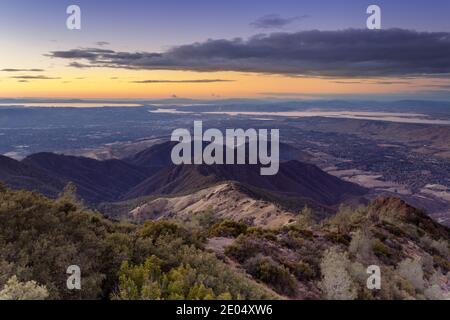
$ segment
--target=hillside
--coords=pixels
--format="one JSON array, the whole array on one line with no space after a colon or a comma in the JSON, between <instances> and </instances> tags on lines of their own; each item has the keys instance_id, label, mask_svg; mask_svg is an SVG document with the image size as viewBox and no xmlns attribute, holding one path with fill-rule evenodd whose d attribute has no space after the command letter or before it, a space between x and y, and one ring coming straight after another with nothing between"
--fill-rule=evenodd
<instances>
[{"instance_id":1,"label":"hillside","mask_svg":"<svg viewBox=\"0 0 450 320\"><path fill-rule=\"evenodd\" d=\"M171 194L182 193L203 188L209 185L226 181L235 181L247 185L256 187L281 194L310 199L325 205L335 205L350 198L364 195L366 190L354 184L346 182L324 172L316 166L293 160L281 163L279 173L273 176L260 176L259 165L189 165L171 166L161 170L151 177L147 179L125 194L124 199L130 199L155 194Z\"/></svg>"},{"instance_id":2,"label":"hillside","mask_svg":"<svg viewBox=\"0 0 450 320\"><path fill-rule=\"evenodd\" d=\"M77 187L78 195L89 204L96 205L100 203L122 201L152 195L169 195L194 192L217 183L233 181L286 197L306 199L324 206L333 206L346 201L356 201L365 194L366 190L354 184L343 181L322 171L317 167L298 160L309 158L307 154L296 148L286 144L280 144L280 155L281 161L279 174L272 176L260 176L259 165L188 165L174 166L171 162L170 155L173 142L166 142L152 146L123 160L113 159L100 161L95 159L50 153L39 153L28 156L20 162L3 156L0 159L0 181L4 181L8 186L19 189L35 190L52 197L57 196L68 182L73 182Z\"/></svg>"},{"instance_id":3,"label":"hillside","mask_svg":"<svg viewBox=\"0 0 450 320\"><path fill-rule=\"evenodd\" d=\"M247 272L279 293L294 299L331 299L335 300L362 299L450 299L450 229L435 222L421 211L409 206L398 198L381 198L364 207L354 210L342 207L337 214L320 223L315 223L311 218L311 210L304 210L295 223L274 230L262 230L231 222L220 222L210 228L210 237L208 247L219 255L224 255L232 263L239 263ZM368 277L366 268L372 264L380 267L381 289L369 290L366 285Z\"/></svg>"},{"instance_id":4,"label":"hillside","mask_svg":"<svg viewBox=\"0 0 450 320\"><path fill-rule=\"evenodd\" d=\"M0 180L9 186L16 189L25 189L38 191L46 195L55 197L64 187L64 182L54 175L30 164L22 162L0 155Z\"/></svg>"},{"instance_id":5,"label":"hillside","mask_svg":"<svg viewBox=\"0 0 450 320\"><path fill-rule=\"evenodd\" d=\"M171 155L171 149L178 143L174 142L169 141L154 145L146 149L128 157L125 157L123 160L135 166L152 168L157 167L165 167L172 164ZM279 143L279 149L280 161L299 160L297 161L308 162L311 158L309 154L291 145L284 143ZM227 152L227 148L223 146L223 153ZM245 150L248 154L248 143ZM204 148L208 143L204 142L203 145Z\"/></svg>"},{"instance_id":6,"label":"hillside","mask_svg":"<svg viewBox=\"0 0 450 320\"><path fill-rule=\"evenodd\" d=\"M237 221L246 221L248 224L272 228L280 227L294 221L296 213L284 209L275 203L254 197L256 195L243 186L236 183L229 182L210 187L190 194L170 197L159 197L153 200L150 200L130 210L126 217L134 221L156 220L173 218L179 220L189 220L190 216L210 210L214 212L215 216L220 219L229 219Z\"/></svg>"},{"instance_id":7,"label":"hillside","mask_svg":"<svg viewBox=\"0 0 450 320\"><path fill-rule=\"evenodd\" d=\"M0 185L0 203L5 205L0 206L0 300L3 299L3 289L8 285L19 286L34 280L41 288L39 297L51 299L149 299L148 293L155 294L157 289L149 292L148 287L152 285L150 274L144 274L146 269L133 267L145 263L145 268L151 266L159 271L160 277L166 277L166 282L160 282L158 299L188 298L193 299L238 299L275 299L279 296L250 278L241 271L226 265L214 255L203 250L205 240L177 223L167 221L149 222L138 226L124 223L114 223L74 202L73 194L66 194L56 200L51 200L35 193L9 190ZM67 275L66 270L69 265L79 265L82 271L82 291L69 291L66 286ZM135 284L133 296L128 289ZM20 282L13 281L14 277Z\"/></svg>"},{"instance_id":8,"label":"hillside","mask_svg":"<svg viewBox=\"0 0 450 320\"><path fill-rule=\"evenodd\" d=\"M65 182L73 182L77 186L80 197L89 202L113 201L118 199L124 193L145 179L151 174L151 170L137 167L119 160L112 160L100 161L88 158L60 155L49 153L39 153L26 157L21 163L37 168L51 176Z\"/></svg>"},{"instance_id":9,"label":"hillside","mask_svg":"<svg viewBox=\"0 0 450 320\"><path fill-rule=\"evenodd\" d=\"M54 201L37 194L24 191L12 191L0 185L0 203L9 204L0 208L0 298L6 286L17 286L31 280L36 281L41 298L58 299L210 299L441 299L449 298L450 288L450 229L436 223L422 212L395 198L382 198L356 210L342 207L337 214L319 223L313 222L311 209L305 208L297 218L286 226L264 229L227 219L208 210L189 215L180 220L147 221L139 225L110 221L74 202L74 194L66 193ZM78 264L83 268L82 291L74 293L67 290L65 285L67 265ZM370 265L380 266L382 280L380 289L370 290L366 287L367 274L366 269Z\"/></svg>"}]
</instances>

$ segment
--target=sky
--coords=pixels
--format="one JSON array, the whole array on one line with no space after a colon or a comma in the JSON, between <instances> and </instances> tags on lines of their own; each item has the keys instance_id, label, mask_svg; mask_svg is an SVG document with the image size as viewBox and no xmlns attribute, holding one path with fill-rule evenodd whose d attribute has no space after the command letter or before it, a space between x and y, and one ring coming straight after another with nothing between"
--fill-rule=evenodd
<instances>
[{"instance_id":1,"label":"sky","mask_svg":"<svg viewBox=\"0 0 450 320\"><path fill-rule=\"evenodd\" d=\"M313 1L285 0L229 0L225 1L179 0L126 1L0 0L0 98L44 97L49 98L168 98L173 97L214 99L278 97L287 98L357 96L402 97L419 97L450 100L450 0L347 1L317 0ZM376 3L381 9L382 30L370 30L366 29L367 7ZM66 7L74 4L81 8L81 30L69 30L66 26Z\"/></svg>"}]
</instances>

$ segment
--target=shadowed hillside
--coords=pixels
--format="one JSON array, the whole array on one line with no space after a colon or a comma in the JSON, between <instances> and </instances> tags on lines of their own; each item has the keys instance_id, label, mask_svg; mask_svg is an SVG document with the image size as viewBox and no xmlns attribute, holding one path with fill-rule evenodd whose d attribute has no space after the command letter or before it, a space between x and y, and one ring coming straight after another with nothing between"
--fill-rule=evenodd
<instances>
[{"instance_id":1,"label":"shadowed hillside","mask_svg":"<svg viewBox=\"0 0 450 320\"><path fill-rule=\"evenodd\" d=\"M365 195L365 189L351 183L343 181L322 171L316 166L295 161L281 162L279 173L273 176L260 176L260 165L182 165L165 168L141 183L125 195L125 200L153 194L170 194L183 193L205 187L218 182L227 181L235 181L277 193L311 199L319 203L327 205L334 205L351 197Z\"/></svg>"}]
</instances>

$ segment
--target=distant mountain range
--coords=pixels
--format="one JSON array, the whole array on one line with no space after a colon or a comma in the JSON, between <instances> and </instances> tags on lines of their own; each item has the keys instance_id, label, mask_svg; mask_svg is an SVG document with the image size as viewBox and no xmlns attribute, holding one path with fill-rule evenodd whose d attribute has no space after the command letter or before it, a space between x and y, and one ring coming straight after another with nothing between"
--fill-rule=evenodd
<instances>
[{"instance_id":1,"label":"distant mountain range","mask_svg":"<svg viewBox=\"0 0 450 320\"><path fill-rule=\"evenodd\" d=\"M62 155L51 153L38 153L27 157L21 161L14 160L4 156L0 157L0 180L12 188L38 191L54 198L68 182L73 182L77 187L78 196L92 205L107 202L125 201L148 196L160 196L188 194L225 182L233 182L257 191L259 198L264 192L266 199L299 199L329 208L338 205L342 202L360 198L366 193L366 189L352 183L344 181L321 170L317 166L300 161L308 158L307 154L289 145L282 144L280 148L281 160L279 174L272 176L260 176L259 165L173 165L170 158L173 142L166 142L151 147L127 158L101 161L88 158Z\"/></svg>"}]
</instances>

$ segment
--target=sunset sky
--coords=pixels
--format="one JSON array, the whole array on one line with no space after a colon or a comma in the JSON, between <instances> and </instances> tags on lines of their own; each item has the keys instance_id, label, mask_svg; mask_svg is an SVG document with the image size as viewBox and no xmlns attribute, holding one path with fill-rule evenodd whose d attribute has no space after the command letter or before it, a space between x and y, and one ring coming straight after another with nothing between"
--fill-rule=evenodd
<instances>
[{"instance_id":1,"label":"sunset sky","mask_svg":"<svg viewBox=\"0 0 450 320\"><path fill-rule=\"evenodd\" d=\"M166 98L175 97L212 99L239 97L257 98L270 97L296 98L328 96L433 97L437 99L450 99L450 0L428 1L424 0L370 1L229 0L225 1L183 0L122 1L0 0L0 98L36 97L59 98ZM378 4L382 10L382 31L366 30L366 8L371 4ZM82 13L82 30L68 30L66 26L66 7L72 4L80 5Z\"/></svg>"}]
</instances>

